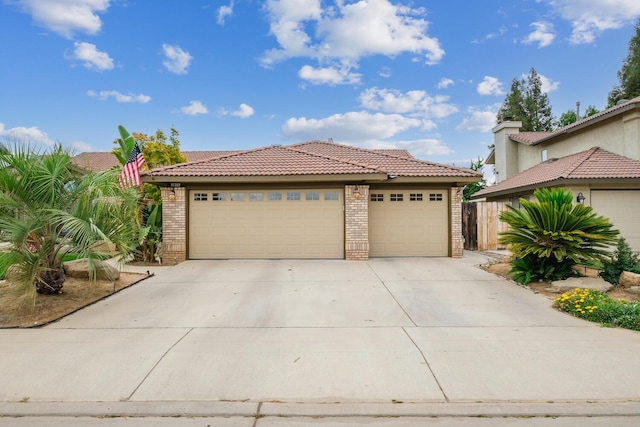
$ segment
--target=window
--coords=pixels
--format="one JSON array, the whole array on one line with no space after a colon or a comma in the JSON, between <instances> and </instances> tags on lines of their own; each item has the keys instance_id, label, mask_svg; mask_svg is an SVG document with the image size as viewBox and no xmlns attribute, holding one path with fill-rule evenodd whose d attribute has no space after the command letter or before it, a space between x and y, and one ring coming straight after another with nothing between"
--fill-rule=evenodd
<instances>
[{"instance_id":1,"label":"window","mask_svg":"<svg viewBox=\"0 0 640 427\"><path fill-rule=\"evenodd\" d=\"M325 200L339 200L338 192L325 192L324 195Z\"/></svg>"},{"instance_id":2,"label":"window","mask_svg":"<svg viewBox=\"0 0 640 427\"><path fill-rule=\"evenodd\" d=\"M431 193L429 196L429 201L443 201L443 197L442 193Z\"/></svg>"},{"instance_id":3,"label":"window","mask_svg":"<svg viewBox=\"0 0 640 427\"><path fill-rule=\"evenodd\" d=\"M411 193L410 196L410 201L423 201L423 194L421 193Z\"/></svg>"},{"instance_id":4,"label":"window","mask_svg":"<svg viewBox=\"0 0 640 427\"><path fill-rule=\"evenodd\" d=\"M370 194L370 200L373 202L379 201L380 202L384 201L384 195L382 194Z\"/></svg>"},{"instance_id":5,"label":"window","mask_svg":"<svg viewBox=\"0 0 640 427\"><path fill-rule=\"evenodd\" d=\"M249 200L252 201L262 201L263 199L263 193L261 192L251 192L249 195Z\"/></svg>"},{"instance_id":6,"label":"window","mask_svg":"<svg viewBox=\"0 0 640 427\"><path fill-rule=\"evenodd\" d=\"M245 193L237 192L232 192L230 196L230 200L233 201L244 201L245 199Z\"/></svg>"},{"instance_id":7,"label":"window","mask_svg":"<svg viewBox=\"0 0 640 427\"><path fill-rule=\"evenodd\" d=\"M403 200L403 194L401 193L397 193L399 194L390 194L390 201L393 202L402 202Z\"/></svg>"},{"instance_id":8,"label":"window","mask_svg":"<svg viewBox=\"0 0 640 427\"><path fill-rule=\"evenodd\" d=\"M208 199L208 193L194 193L194 197L193 200L196 201L207 201Z\"/></svg>"},{"instance_id":9,"label":"window","mask_svg":"<svg viewBox=\"0 0 640 427\"><path fill-rule=\"evenodd\" d=\"M541 161L544 162L548 160L548 153L547 149L543 149L541 152Z\"/></svg>"},{"instance_id":10,"label":"window","mask_svg":"<svg viewBox=\"0 0 640 427\"><path fill-rule=\"evenodd\" d=\"M225 201L226 199L226 193L213 193L212 196L212 200L215 201Z\"/></svg>"},{"instance_id":11,"label":"window","mask_svg":"<svg viewBox=\"0 0 640 427\"><path fill-rule=\"evenodd\" d=\"M320 197L319 192L306 192L305 197L305 198L307 201L314 200L320 200Z\"/></svg>"},{"instance_id":12,"label":"window","mask_svg":"<svg viewBox=\"0 0 640 427\"><path fill-rule=\"evenodd\" d=\"M278 192L269 192L268 195L268 200L273 201L277 201L282 200L282 193Z\"/></svg>"},{"instance_id":13,"label":"window","mask_svg":"<svg viewBox=\"0 0 640 427\"><path fill-rule=\"evenodd\" d=\"M301 193L299 192L287 192L287 200L301 200Z\"/></svg>"}]
</instances>

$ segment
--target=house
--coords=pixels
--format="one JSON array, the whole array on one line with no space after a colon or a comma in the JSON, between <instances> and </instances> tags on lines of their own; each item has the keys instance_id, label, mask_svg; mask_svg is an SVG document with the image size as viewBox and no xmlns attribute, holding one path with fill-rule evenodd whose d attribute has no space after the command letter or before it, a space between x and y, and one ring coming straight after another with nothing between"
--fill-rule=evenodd
<instances>
[{"instance_id":1,"label":"house","mask_svg":"<svg viewBox=\"0 0 640 427\"><path fill-rule=\"evenodd\" d=\"M461 196L464 185L481 180L481 174L470 170L415 159L404 151L370 150L328 142L315 141L287 146L274 145L151 170L142 174L142 181L162 186L163 210L163 261L169 264L191 259L258 258L343 258L349 260L365 260L372 257L415 256L461 256L463 244L461 225Z\"/></svg>"},{"instance_id":2,"label":"house","mask_svg":"<svg viewBox=\"0 0 640 427\"><path fill-rule=\"evenodd\" d=\"M530 199L535 189L549 187L561 187L572 191L576 202L592 206L597 213L609 218L634 250L640 251L640 164L640 96L552 132L519 132L521 122L503 122L494 127L494 147L487 160L487 164L494 164L496 183L473 195L474 200L510 202L513 206L519 206L519 198Z\"/></svg>"},{"instance_id":3,"label":"house","mask_svg":"<svg viewBox=\"0 0 640 427\"><path fill-rule=\"evenodd\" d=\"M120 167L121 165L116 156L111 152L84 152L77 155L72 158L72 163L77 166L83 169L98 172L114 167ZM236 151L186 151L181 153L186 157L188 162L202 160L213 157L238 152Z\"/></svg>"}]
</instances>

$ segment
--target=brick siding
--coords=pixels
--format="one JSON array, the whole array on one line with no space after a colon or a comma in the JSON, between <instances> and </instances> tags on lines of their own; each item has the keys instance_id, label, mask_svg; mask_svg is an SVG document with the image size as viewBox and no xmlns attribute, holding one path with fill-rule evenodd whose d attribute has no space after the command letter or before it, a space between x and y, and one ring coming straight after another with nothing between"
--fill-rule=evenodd
<instances>
[{"instance_id":1,"label":"brick siding","mask_svg":"<svg viewBox=\"0 0 640 427\"><path fill-rule=\"evenodd\" d=\"M462 227L462 195L463 187L451 187L450 192L450 210L449 214L450 218L450 243L449 256L455 258L459 258L463 256L464 242Z\"/></svg>"},{"instance_id":2,"label":"brick siding","mask_svg":"<svg viewBox=\"0 0 640 427\"><path fill-rule=\"evenodd\" d=\"M368 217L369 195L369 185L345 185L345 260L351 260L366 261L369 257L369 230Z\"/></svg>"},{"instance_id":3,"label":"brick siding","mask_svg":"<svg viewBox=\"0 0 640 427\"><path fill-rule=\"evenodd\" d=\"M163 265L174 265L186 260L186 202L187 204L185 188L165 188L161 189L163 205L163 226L162 261ZM175 196L172 192L175 191Z\"/></svg>"}]
</instances>

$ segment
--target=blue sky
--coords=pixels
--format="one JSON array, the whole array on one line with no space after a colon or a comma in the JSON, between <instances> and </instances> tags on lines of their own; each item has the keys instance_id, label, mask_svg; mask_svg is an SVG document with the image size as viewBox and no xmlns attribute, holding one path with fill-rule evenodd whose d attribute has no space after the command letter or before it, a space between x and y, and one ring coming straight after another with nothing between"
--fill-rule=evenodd
<instances>
[{"instance_id":1,"label":"blue sky","mask_svg":"<svg viewBox=\"0 0 640 427\"><path fill-rule=\"evenodd\" d=\"M111 151L120 123L132 132L153 133L174 126L180 133L182 150L231 150L332 138L336 142L371 148L405 148L421 159L467 167L471 159L487 156L496 113L514 77L520 78L533 66L542 77L556 116L575 107L576 101L604 109L608 93L614 85L640 13L639 0L205 0L0 0L0 95L0 138L5 141L25 141L46 146L59 142L78 151Z\"/></svg>"}]
</instances>

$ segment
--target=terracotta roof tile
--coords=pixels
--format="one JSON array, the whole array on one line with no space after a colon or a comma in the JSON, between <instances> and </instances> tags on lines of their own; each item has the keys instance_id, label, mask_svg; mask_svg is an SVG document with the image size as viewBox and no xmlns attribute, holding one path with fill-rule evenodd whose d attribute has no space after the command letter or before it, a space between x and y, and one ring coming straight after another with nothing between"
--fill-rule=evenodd
<instances>
[{"instance_id":1,"label":"terracotta roof tile","mask_svg":"<svg viewBox=\"0 0 640 427\"><path fill-rule=\"evenodd\" d=\"M108 169L112 167L121 166L114 154L110 152L85 152L77 155L72 158L72 162L79 167L97 172ZM237 151L183 151L182 153L187 158L187 162L197 161L239 152Z\"/></svg>"},{"instance_id":2,"label":"terracotta roof tile","mask_svg":"<svg viewBox=\"0 0 640 427\"><path fill-rule=\"evenodd\" d=\"M552 134L554 132L522 132L515 134L510 134L509 137L511 140L522 143L526 145L535 145L536 142Z\"/></svg>"},{"instance_id":3,"label":"terracotta roof tile","mask_svg":"<svg viewBox=\"0 0 640 427\"><path fill-rule=\"evenodd\" d=\"M632 159L610 152L598 147L597 147L558 159L551 159L530 168L492 186L486 188L474 194L474 198L482 197L493 194L526 187L537 186L541 184L550 183L563 179L572 180L624 179L635 179L640 180L640 161Z\"/></svg>"},{"instance_id":4,"label":"terracotta roof tile","mask_svg":"<svg viewBox=\"0 0 640 427\"><path fill-rule=\"evenodd\" d=\"M377 168L358 162L342 160L281 146L271 146L222 156L206 160L169 166L155 169L145 173L151 176L200 177L284 176L307 175L358 174L375 174L384 172Z\"/></svg>"},{"instance_id":5,"label":"terracotta roof tile","mask_svg":"<svg viewBox=\"0 0 640 427\"><path fill-rule=\"evenodd\" d=\"M340 159L345 159L371 165L386 170L392 175L408 177L481 177L480 173L467 169L409 158L381 152L377 150L371 150L345 145L328 142L316 141L301 143L290 147L313 153L331 156Z\"/></svg>"}]
</instances>

